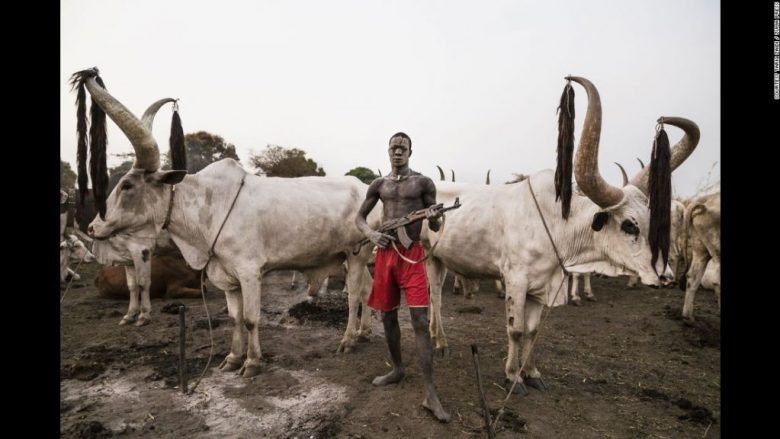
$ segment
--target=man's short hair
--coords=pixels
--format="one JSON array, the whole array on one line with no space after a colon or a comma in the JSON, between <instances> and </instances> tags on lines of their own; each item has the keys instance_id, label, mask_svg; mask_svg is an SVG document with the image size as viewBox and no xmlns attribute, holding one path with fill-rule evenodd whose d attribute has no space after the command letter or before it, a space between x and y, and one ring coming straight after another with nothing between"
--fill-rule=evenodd
<instances>
[{"instance_id":1,"label":"man's short hair","mask_svg":"<svg viewBox=\"0 0 780 439\"><path fill-rule=\"evenodd\" d=\"M409 141L409 145L410 151L412 148L412 142L410 138L406 133L402 132L397 132L391 136L388 142L388 145L392 139L396 137L401 137L406 139Z\"/></svg>"}]
</instances>

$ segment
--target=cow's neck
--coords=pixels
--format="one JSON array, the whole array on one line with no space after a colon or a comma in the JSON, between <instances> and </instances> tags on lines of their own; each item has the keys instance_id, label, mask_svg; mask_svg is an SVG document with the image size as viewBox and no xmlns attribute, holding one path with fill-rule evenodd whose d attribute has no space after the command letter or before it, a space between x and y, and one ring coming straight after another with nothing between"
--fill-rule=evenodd
<instances>
[{"instance_id":1,"label":"cow's neck","mask_svg":"<svg viewBox=\"0 0 780 439\"><path fill-rule=\"evenodd\" d=\"M234 184L217 184L213 179L204 178L197 174L186 176L176 187L168 230L173 240L184 256L188 264L195 269L202 269L208 259L208 254L213 244L217 231L228 213L229 209L239 185L238 181ZM156 222L162 225L168 208L168 201L170 194L170 186L166 186L163 197L166 201Z\"/></svg>"},{"instance_id":2,"label":"cow's neck","mask_svg":"<svg viewBox=\"0 0 780 439\"><path fill-rule=\"evenodd\" d=\"M560 202L554 203L554 208L551 215L545 215L557 248L564 265L568 267L576 265L600 261L604 259L602 252L596 247L591 226L594 214L599 211L599 207L586 198L575 194L572 198L569 218L565 221L561 216L561 207Z\"/></svg>"}]
</instances>

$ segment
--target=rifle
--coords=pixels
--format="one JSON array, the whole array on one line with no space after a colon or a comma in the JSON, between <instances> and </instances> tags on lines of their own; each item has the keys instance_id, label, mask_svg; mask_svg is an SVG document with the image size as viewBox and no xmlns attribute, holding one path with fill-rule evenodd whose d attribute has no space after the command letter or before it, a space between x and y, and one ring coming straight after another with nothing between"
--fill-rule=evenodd
<instances>
[{"instance_id":1,"label":"rifle","mask_svg":"<svg viewBox=\"0 0 780 439\"><path fill-rule=\"evenodd\" d=\"M414 211L402 217L386 222L379 227L376 231L386 233L398 229L397 233L399 240L404 247L408 248L413 242L406 233L405 226L426 219L426 212L428 208ZM442 203L431 206L434 210L437 217L442 215L444 212L456 209L460 207L459 197L456 197L453 205L446 207ZM370 238L362 238L356 245L352 254L358 254L362 246L370 242Z\"/></svg>"}]
</instances>

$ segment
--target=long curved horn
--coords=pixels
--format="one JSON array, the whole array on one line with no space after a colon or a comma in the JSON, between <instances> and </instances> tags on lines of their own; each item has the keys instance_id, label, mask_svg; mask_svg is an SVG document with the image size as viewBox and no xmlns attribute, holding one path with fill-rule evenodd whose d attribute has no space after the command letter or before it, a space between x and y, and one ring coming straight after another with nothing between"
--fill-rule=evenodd
<instances>
[{"instance_id":1,"label":"long curved horn","mask_svg":"<svg viewBox=\"0 0 780 439\"><path fill-rule=\"evenodd\" d=\"M452 182L455 182L455 175L453 170L451 169Z\"/></svg>"},{"instance_id":2,"label":"long curved horn","mask_svg":"<svg viewBox=\"0 0 780 439\"><path fill-rule=\"evenodd\" d=\"M486 181L486 185L490 185L490 168L487 172Z\"/></svg>"},{"instance_id":3,"label":"long curved horn","mask_svg":"<svg viewBox=\"0 0 780 439\"><path fill-rule=\"evenodd\" d=\"M644 169L645 167L645 165L643 161L637 157L638 158L636 158L640 165L641 169Z\"/></svg>"},{"instance_id":4,"label":"long curved horn","mask_svg":"<svg viewBox=\"0 0 780 439\"><path fill-rule=\"evenodd\" d=\"M696 123L688 119L680 117L666 117L662 116L656 121L660 123L672 125L682 129L685 133L682 139L675 144L671 149L670 167L672 172L683 163L691 154L696 147L700 139L700 129ZM641 170L631 179L630 183L640 189L643 193L648 194L648 188L649 168L646 167Z\"/></svg>"},{"instance_id":5,"label":"long curved horn","mask_svg":"<svg viewBox=\"0 0 780 439\"><path fill-rule=\"evenodd\" d=\"M124 133L130 141L136 153L134 168L143 169L149 171L156 171L160 165L160 156L157 144L151 133L137 117L104 89L98 85L94 77L90 77L85 80L85 84L92 98L117 125Z\"/></svg>"},{"instance_id":6,"label":"long curved horn","mask_svg":"<svg viewBox=\"0 0 780 439\"><path fill-rule=\"evenodd\" d=\"M445 176L443 171L441 167L437 165L435 166L438 168L440 175L440 179L441 181L445 181Z\"/></svg>"},{"instance_id":7,"label":"long curved horn","mask_svg":"<svg viewBox=\"0 0 780 439\"><path fill-rule=\"evenodd\" d=\"M382 177L382 173L380 169L377 169L378 173L378 176L381 177Z\"/></svg>"},{"instance_id":8,"label":"long curved horn","mask_svg":"<svg viewBox=\"0 0 780 439\"><path fill-rule=\"evenodd\" d=\"M172 98L164 98L157 101L150 105L141 118L141 122L146 129L151 133L152 132L154 117L155 119L156 114L163 105L169 102L175 102L176 100Z\"/></svg>"},{"instance_id":9,"label":"long curved horn","mask_svg":"<svg viewBox=\"0 0 780 439\"><path fill-rule=\"evenodd\" d=\"M626 172L624 168L618 162L614 162L619 168L621 172L623 181L622 185L625 186L628 184L628 177Z\"/></svg>"},{"instance_id":10,"label":"long curved horn","mask_svg":"<svg viewBox=\"0 0 780 439\"><path fill-rule=\"evenodd\" d=\"M607 183L601 176L598 169L598 149L600 136L602 109L598 91L590 81L581 77L568 76L564 79L575 81L585 88L588 96L588 104L580 140L575 159L575 179L582 192L595 203L603 208L618 204L623 198L622 190Z\"/></svg>"}]
</instances>

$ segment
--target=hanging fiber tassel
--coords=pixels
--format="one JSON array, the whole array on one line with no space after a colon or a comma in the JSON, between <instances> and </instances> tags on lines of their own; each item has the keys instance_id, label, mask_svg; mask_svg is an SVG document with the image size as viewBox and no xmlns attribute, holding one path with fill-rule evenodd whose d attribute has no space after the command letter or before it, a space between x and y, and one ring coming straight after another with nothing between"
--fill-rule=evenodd
<instances>
[{"instance_id":1,"label":"hanging fiber tassel","mask_svg":"<svg viewBox=\"0 0 780 439\"><path fill-rule=\"evenodd\" d=\"M661 122L654 143L649 172L649 195L650 223L648 236L652 257L651 262L654 268L660 252L664 267L667 263L670 243L671 188L671 154L668 137L663 128L663 122Z\"/></svg>"},{"instance_id":2,"label":"hanging fiber tassel","mask_svg":"<svg viewBox=\"0 0 780 439\"><path fill-rule=\"evenodd\" d=\"M186 152L183 129L178 111L178 102L175 102L173 106L173 112L169 142L172 167L173 170L187 170L186 156Z\"/></svg>"},{"instance_id":3,"label":"hanging fiber tassel","mask_svg":"<svg viewBox=\"0 0 780 439\"><path fill-rule=\"evenodd\" d=\"M105 220L108 179L106 150L107 146L106 115L104 111L100 108L98 104L93 101L90 107L90 116L91 120L89 133L90 135L90 179L92 183L92 188L95 207L99 214L101 219ZM98 76L94 79L102 88L106 89L102 79Z\"/></svg>"},{"instance_id":4,"label":"hanging fiber tassel","mask_svg":"<svg viewBox=\"0 0 780 439\"><path fill-rule=\"evenodd\" d=\"M574 119L575 115L574 100L574 90L569 81L566 85L562 94L557 112L559 116L558 123L557 164L555 174L555 179L556 201L561 198L562 204L562 218L567 219L569 215L572 192L572 176L573 168L572 164L574 145Z\"/></svg>"},{"instance_id":5,"label":"hanging fiber tassel","mask_svg":"<svg viewBox=\"0 0 780 439\"><path fill-rule=\"evenodd\" d=\"M77 177L80 205L83 207L86 194L88 190L88 179L86 162L87 160L87 127L88 121L86 113L86 88L83 81L87 78L97 73L91 69L87 69L73 74L70 79L71 90L77 90L76 102L77 110Z\"/></svg>"}]
</instances>

